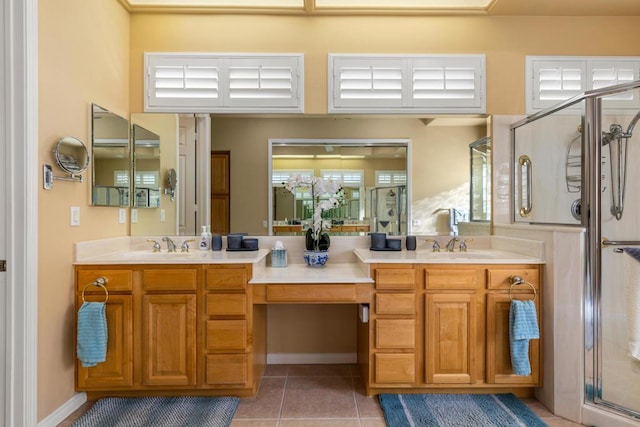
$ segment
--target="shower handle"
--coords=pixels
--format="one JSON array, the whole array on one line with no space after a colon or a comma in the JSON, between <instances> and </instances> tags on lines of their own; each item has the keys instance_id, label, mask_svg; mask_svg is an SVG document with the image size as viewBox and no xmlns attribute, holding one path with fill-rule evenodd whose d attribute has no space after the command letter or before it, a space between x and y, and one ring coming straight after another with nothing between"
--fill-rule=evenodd
<instances>
[{"instance_id":1,"label":"shower handle","mask_svg":"<svg viewBox=\"0 0 640 427\"><path fill-rule=\"evenodd\" d=\"M520 166L521 188L521 200L526 200L526 202L521 205L519 212L520 216L527 217L531 213L532 209L532 163L530 158L526 155L519 156L518 162ZM526 186L522 182L523 171L526 167ZM526 196L522 195L526 189Z\"/></svg>"}]
</instances>

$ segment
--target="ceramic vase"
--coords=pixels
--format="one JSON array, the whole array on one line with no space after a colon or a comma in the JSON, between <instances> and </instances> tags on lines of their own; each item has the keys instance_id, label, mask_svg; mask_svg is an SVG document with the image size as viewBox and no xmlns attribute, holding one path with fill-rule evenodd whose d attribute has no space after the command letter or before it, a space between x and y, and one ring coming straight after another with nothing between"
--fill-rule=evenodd
<instances>
[{"instance_id":1,"label":"ceramic vase","mask_svg":"<svg viewBox=\"0 0 640 427\"><path fill-rule=\"evenodd\" d=\"M327 263L328 259L328 250L304 250L304 258L305 262L308 267L323 267Z\"/></svg>"}]
</instances>

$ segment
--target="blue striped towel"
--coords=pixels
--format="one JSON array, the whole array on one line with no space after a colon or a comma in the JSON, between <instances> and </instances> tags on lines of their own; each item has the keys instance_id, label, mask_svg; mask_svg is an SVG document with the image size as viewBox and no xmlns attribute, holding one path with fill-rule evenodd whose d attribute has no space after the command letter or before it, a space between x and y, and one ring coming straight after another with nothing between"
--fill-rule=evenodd
<instances>
[{"instance_id":1,"label":"blue striped towel","mask_svg":"<svg viewBox=\"0 0 640 427\"><path fill-rule=\"evenodd\" d=\"M539 339L539 331L536 313L535 303L531 300L522 301L520 300L513 300L510 307L509 320L509 332L512 370L515 375L531 375L531 368L529 358L529 339Z\"/></svg>"},{"instance_id":2,"label":"blue striped towel","mask_svg":"<svg viewBox=\"0 0 640 427\"><path fill-rule=\"evenodd\" d=\"M103 302L84 302L78 312L77 335L77 355L83 367L92 367L106 360L107 342L106 304Z\"/></svg>"}]
</instances>

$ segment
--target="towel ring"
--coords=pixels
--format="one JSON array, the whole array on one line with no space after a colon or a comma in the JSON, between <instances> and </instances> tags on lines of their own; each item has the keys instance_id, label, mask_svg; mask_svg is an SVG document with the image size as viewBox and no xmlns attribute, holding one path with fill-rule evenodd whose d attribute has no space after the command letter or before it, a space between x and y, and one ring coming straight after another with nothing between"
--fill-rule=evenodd
<instances>
[{"instance_id":1,"label":"towel ring","mask_svg":"<svg viewBox=\"0 0 640 427\"><path fill-rule=\"evenodd\" d=\"M99 277L93 282L86 285L82 290L82 301L86 303L85 296L85 291L88 287L92 285L102 287L105 292L105 298L104 303L108 302L109 294L108 290L105 285L108 283L107 279L103 277Z\"/></svg>"},{"instance_id":2,"label":"towel ring","mask_svg":"<svg viewBox=\"0 0 640 427\"><path fill-rule=\"evenodd\" d=\"M518 285L525 284L529 286L533 292L533 300L535 303L537 296L537 292L534 286L530 283L525 281L522 277L518 276L510 276L509 281L510 279L511 285L509 289L509 297L510 301L513 301L513 297L512 292L513 288Z\"/></svg>"}]
</instances>

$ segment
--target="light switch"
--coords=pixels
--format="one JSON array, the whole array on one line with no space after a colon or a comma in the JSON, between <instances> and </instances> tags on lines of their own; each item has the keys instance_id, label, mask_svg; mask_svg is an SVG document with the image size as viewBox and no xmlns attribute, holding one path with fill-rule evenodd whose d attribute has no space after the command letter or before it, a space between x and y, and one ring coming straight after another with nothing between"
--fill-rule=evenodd
<instances>
[{"instance_id":1,"label":"light switch","mask_svg":"<svg viewBox=\"0 0 640 427\"><path fill-rule=\"evenodd\" d=\"M137 209L131 209L131 223L137 223L138 219L138 216Z\"/></svg>"},{"instance_id":2,"label":"light switch","mask_svg":"<svg viewBox=\"0 0 640 427\"><path fill-rule=\"evenodd\" d=\"M73 226L79 226L80 224L80 207L73 207L73 205L70 209L70 225Z\"/></svg>"},{"instance_id":3,"label":"light switch","mask_svg":"<svg viewBox=\"0 0 640 427\"><path fill-rule=\"evenodd\" d=\"M160 209L160 222L165 222L166 217L165 210L166 209Z\"/></svg>"},{"instance_id":4,"label":"light switch","mask_svg":"<svg viewBox=\"0 0 640 427\"><path fill-rule=\"evenodd\" d=\"M126 212L124 208L119 208L118 219L119 224L124 224L126 220Z\"/></svg>"}]
</instances>

